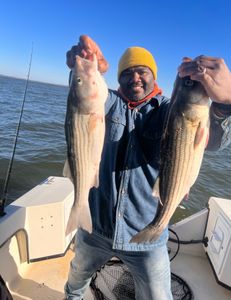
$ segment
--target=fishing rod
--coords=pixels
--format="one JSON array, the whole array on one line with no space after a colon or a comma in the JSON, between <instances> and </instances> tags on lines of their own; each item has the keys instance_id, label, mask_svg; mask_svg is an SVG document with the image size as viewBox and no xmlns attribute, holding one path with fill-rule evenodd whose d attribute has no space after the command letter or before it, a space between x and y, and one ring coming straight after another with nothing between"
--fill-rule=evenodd
<instances>
[{"instance_id":1,"label":"fishing rod","mask_svg":"<svg viewBox=\"0 0 231 300\"><path fill-rule=\"evenodd\" d=\"M4 210L6 201L7 199L7 195L9 182L12 169L14 158L15 155L17 142L22 119L24 106L25 103L28 86L30 75L31 66L32 62L33 52L33 42L32 44L31 54L30 56L29 65L26 83L24 93L23 99L21 107L19 119L16 130L13 146L11 159L10 159L6 176L4 184L2 196L0 199L0 217L4 216L5 214Z\"/></svg>"}]
</instances>

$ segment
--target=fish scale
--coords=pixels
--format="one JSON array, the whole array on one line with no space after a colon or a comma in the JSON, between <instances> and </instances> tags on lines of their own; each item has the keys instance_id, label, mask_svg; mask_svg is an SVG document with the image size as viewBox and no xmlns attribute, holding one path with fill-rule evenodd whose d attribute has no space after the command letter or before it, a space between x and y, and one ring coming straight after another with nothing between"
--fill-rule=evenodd
<instances>
[{"instance_id":1,"label":"fish scale","mask_svg":"<svg viewBox=\"0 0 231 300\"><path fill-rule=\"evenodd\" d=\"M81 174L83 174L84 170L84 168L88 169L88 165L89 151L85 151L85 146L81 141L83 140L83 135L85 138L85 144L89 146L89 142L87 132L87 124L86 120L83 120L87 117L84 115L78 115L76 120L74 120L74 129L76 132L76 136L80 138L77 140L81 142L76 143L75 142L74 149L75 153L79 153L78 154L75 158L74 156L74 161L73 165L75 169L76 175L76 184L75 188L76 192L76 197L80 198L81 196L81 192L85 191L86 187L88 186L87 177L85 177L81 178Z\"/></svg>"},{"instance_id":2,"label":"fish scale","mask_svg":"<svg viewBox=\"0 0 231 300\"><path fill-rule=\"evenodd\" d=\"M153 190L153 195L159 199L157 211L153 221L131 239L130 243L136 243L151 242L158 239L161 234L168 225L170 219L178 206L190 189L196 180L199 172L206 144L208 140L209 124L209 99L201 83L193 81L189 78L183 78L177 77L171 99L169 111L165 123L165 127L163 133L160 150L160 158L161 156L159 176L156 181Z\"/></svg>"},{"instance_id":3,"label":"fish scale","mask_svg":"<svg viewBox=\"0 0 231 300\"><path fill-rule=\"evenodd\" d=\"M188 159L187 158L187 153L189 153L184 146L184 144L182 147L182 141L187 141L188 139L187 134L188 134L187 130L184 130L184 122L182 122L181 127L182 125L182 130L180 131L181 135L177 140L179 144L178 147L175 152L175 153L180 157L175 160L179 162L179 163L177 167L177 172L179 172L181 174L176 177L179 178L186 178L185 174L187 171L187 169L182 166L184 163L186 161L190 158L188 154ZM177 184L178 189L174 188L173 191L176 189L176 195L173 196L178 197L179 197L180 192L184 183L182 179L179 183L178 181Z\"/></svg>"},{"instance_id":4,"label":"fish scale","mask_svg":"<svg viewBox=\"0 0 231 300\"><path fill-rule=\"evenodd\" d=\"M65 126L65 130L67 149L67 160L64 169L64 175L70 178L74 186L74 202L71 210L66 229L66 235L72 231L80 227L92 233L92 222L88 199L89 197L89 192L92 187L98 187L99 181L98 177L105 132L105 116L104 107L108 93L108 89L106 84L98 69L97 59L94 54L93 61L87 60L76 55L76 63L72 73L71 84L67 102L67 108Z\"/></svg>"}]
</instances>

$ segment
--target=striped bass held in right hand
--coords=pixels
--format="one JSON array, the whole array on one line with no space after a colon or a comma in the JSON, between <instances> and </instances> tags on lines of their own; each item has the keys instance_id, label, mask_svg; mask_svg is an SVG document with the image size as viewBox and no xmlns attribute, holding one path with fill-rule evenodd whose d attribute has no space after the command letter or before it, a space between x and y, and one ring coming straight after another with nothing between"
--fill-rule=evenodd
<instances>
[{"instance_id":1,"label":"striped bass held in right hand","mask_svg":"<svg viewBox=\"0 0 231 300\"><path fill-rule=\"evenodd\" d=\"M98 63L95 55L93 55L93 61L76 56L76 61L72 73L70 88L67 101L67 107L65 125L65 132L67 148L67 161L63 171L72 180L74 187L74 201L66 228L66 235L72 231L80 227L92 233L92 223L88 199L89 197L89 190L93 187L97 187L99 183L98 175L104 141L105 131L105 111L104 107L108 94L108 88L102 76L98 70Z\"/></svg>"},{"instance_id":2,"label":"striped bass held in right hand","mask_svg":"<svg viewBox=\"0 0 231 300\"><path fill-rule=\"evenodd\" d=\"M207 146L209 134L209 113L210 101L203 86L200 82L194 81L187 77L181 78L177 75L172 95L168 114L166 118L161 144L160 165L159 175L155 183L153 190L153 195L159 199L157 212L152 222L132 238L130 242L142 243L157 240L163 231L167 226L178 205L189 192L190 189L195 182L198 176L206 146Z\"/></svg>"}]
</instances>

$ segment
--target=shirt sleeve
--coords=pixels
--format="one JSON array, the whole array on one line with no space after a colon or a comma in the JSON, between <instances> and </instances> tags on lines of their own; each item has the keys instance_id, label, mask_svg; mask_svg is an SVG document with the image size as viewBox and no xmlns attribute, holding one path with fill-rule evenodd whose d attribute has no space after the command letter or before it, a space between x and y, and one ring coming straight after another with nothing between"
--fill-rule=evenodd
<instances>
[{"instance_id":1,"label":"shirt sleeve","mask_svg":"<svg viewBox=\"0 0 231 300\"><path fill-rule=\"evenodd\" d=\"M230 144L231 140L231 105L227 105L213 102L211 105L210 112L210 135L209 142L206 149L207 150L215 151L216 150L221 150L228 146Z\"/></svg>"}]
</instances>

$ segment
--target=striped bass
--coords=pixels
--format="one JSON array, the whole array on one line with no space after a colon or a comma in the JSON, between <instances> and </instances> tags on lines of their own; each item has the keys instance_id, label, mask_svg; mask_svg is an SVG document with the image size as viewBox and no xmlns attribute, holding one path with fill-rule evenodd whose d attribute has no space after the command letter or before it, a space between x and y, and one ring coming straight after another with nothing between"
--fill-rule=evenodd
<instances>
[{"instance_id":1,"label":"striped bass","mask_svg":"<svg viewBox=\"0 0 231 300\"><path fill-rule=\"evenodd\" d=\"M88 199L89 195L89 190L93 187L97 187L99 182L98 176L105 133L105 117L104 106L108 93L107 85L98 70L98 64L95 54L92 61L76 56L76 62L72 74L71 82L67 102L67 107L65 125L65 132L67 148L67 161L64 170L64 174L71 178L74 186L74 202L70 214L66 230L66 235L75 229L80 227L92 233L92 223Z\"/></svg>"},{"instance_id":2,"label":"striped bass","mask_svg":"<svg viewBox=\"0 0 231 300\"><path fill-rule=\"evenodd\" d=\"M190 189L195 182L198 176L202 161L204 152L208 141L209 129L209 112L210 102L205 90L200 82L194 81L187 77L181 78L177 76L172 94L168 112L165 123L161 144L160 162L159 175L155 183L153 190L153 196L159 198L157 212L152 222L132 238L130 242L142 243L157 240L163 231L167 226L178 205L189 192Z\"/></svg>"}]
</instances>

